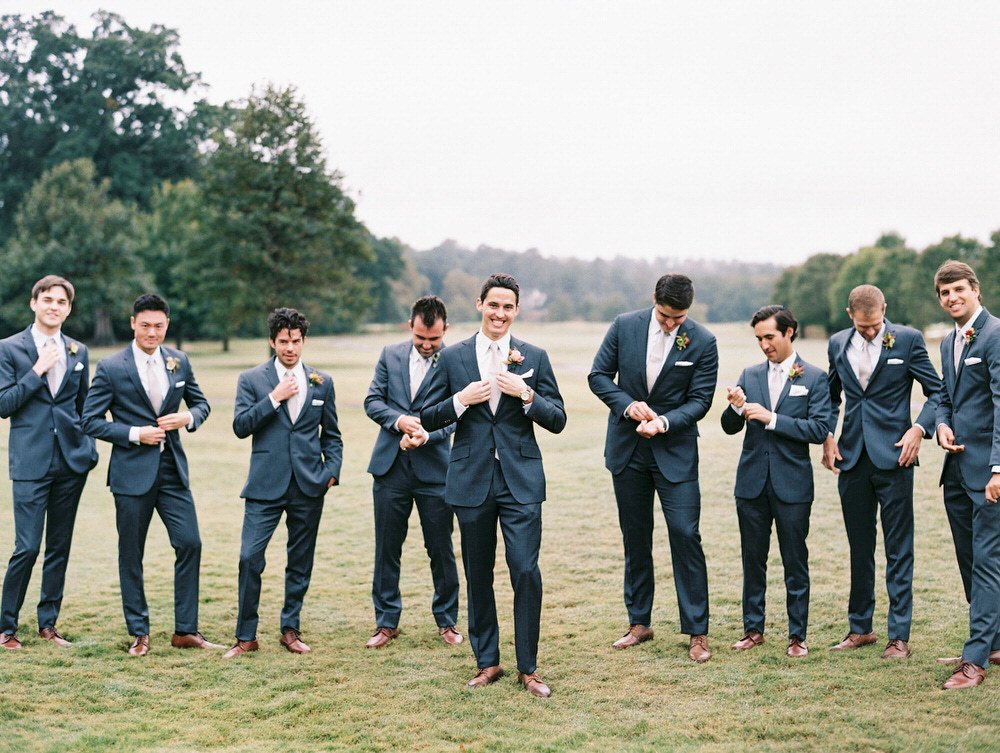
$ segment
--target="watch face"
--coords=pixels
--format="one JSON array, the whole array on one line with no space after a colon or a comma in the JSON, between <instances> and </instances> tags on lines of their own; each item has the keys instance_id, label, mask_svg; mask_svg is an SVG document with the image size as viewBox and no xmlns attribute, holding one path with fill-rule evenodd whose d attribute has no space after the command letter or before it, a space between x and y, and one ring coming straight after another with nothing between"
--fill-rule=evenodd
<instances>
[{"instance_id":1,"label":"watch face","mask_svg":"<svg viewBox=\"0 0 1000 753\"><path fill-rule=\"evenodd\" d=\"M520 394L520 398L523 402L527 402L531 394L530 392L531 391L526 389Z\"/></svg>"}]
</instances>

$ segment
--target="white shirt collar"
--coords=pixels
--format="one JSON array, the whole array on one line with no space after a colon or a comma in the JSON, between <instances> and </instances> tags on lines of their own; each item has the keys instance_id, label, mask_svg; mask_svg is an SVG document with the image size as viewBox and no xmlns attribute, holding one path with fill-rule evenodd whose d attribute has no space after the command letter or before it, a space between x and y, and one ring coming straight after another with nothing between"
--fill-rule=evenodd
<instances>
[{"instance_id":1,"label":"white shirt collar","mask_svg":"<svg viewBox=\"0 0 1000 753\"><path fill-rule=\"evenodd\" d=\"M855 329L854 333L851 339L852 345L859 350L863 348L864 346L865 339L862 334ZM871 342L871 344L880 347L886 331L886 327L885 320L883 320L881 328L878 334Z\"/></svg>"},{"instance_id":2,"label":"white shirt collar","mask_svg":"<svg viewBox=\"0 0 1000 753\"><path fill-rule=\"evenodd\" d=\"M283 378L286 372L290 370L299 382L302 383L305 379L305 372L303 364L300 358L296 365L290 369L280 362L280 361L276 355L273 359L274 367L279 379Z\"/></svg>"},{"instance_id":3,"label":"white shirt collar","mask_svg":"<svg viewBox=\"0 0 1000 753\"><path fill-rule=\"evenodd\" d=\"M131 345L134 358L137 365L146 366L147 362L154 359L162 366L164 362L162 357L161 348L158 346L156 350L151 354L146 354L142 349L141 350L134 339Z\"/></svg>"},{"instance_id":4,"label":"white shirt collar","mask_svg":"<svg viewBox=\"0 0 1000 753\"><path fill-rule=\"evenodd\" d=\"M38 329L36 324L34 322L31 326L31 334L37 349L41 349L50 337L56 340L57 344L61 344L61 329L52 335L45 335Z\"/></svg>"},{"instance_id":5,"label":"white shirt collar","mask_svg":"<svg viewBox=\"0 0 1000 753\"><path fill-rule=\"evenodd\" d=\"M411 365L416 365L423 361L433 358L434 354L426 358L422 355L420 353L415 346L411 345L409 361Z\"/></svg>"},{"instance_id":6,"label":"white shirt collar","mask_svg":"<svg viewBox=\"0 0 1000 753\"><path fill-rule=\"evenodd\" d=\"M769 370L780 370L783 374L787 374L797 359L797 353L793 350L792 354L788 358L781 362L776 364L774 363L769 363Z\"/></svg>"},{"instance_id":7,"label":"white shirt collar","mask_svg":"<svg viewBox=\"0 0 1000 753\"><path fill-rule=\"evenodd\" d=\"M983 306L980 304L972 316L964 326L960 326L957 322L955 324L956 330L960 335L964 333L965 330L973 326L975 322L983 311Z\"/></svg>"},{"instance_id":8,"label":"white shirt collar","mask_svg":"<svg viewBox=\"0 0 1000 753\"><path fill-rule=\"evenodd\" d=\"M497 343L499 347L501 356L507 358L510 349L511 335L509 331L502 337L498 340L494 341L489 338L480 330L476 335L475 345L478 358L484 356L493 342Z\"/></svg>"},{"instance_id":9,"label":"white shirt collar","mask_svg":"<svg viewBox=\"0 0 1000 753\"><path fill-rule=\"evenodd\" d=\"M670 332L664 333L656 317L656 310L654 306L651 312L650 319L650 324L648 330L648 339L651 339L655 336L662 334L669 338L675 338L681 325L679 324L673 328Z\"/></svg>"}]
</instances>

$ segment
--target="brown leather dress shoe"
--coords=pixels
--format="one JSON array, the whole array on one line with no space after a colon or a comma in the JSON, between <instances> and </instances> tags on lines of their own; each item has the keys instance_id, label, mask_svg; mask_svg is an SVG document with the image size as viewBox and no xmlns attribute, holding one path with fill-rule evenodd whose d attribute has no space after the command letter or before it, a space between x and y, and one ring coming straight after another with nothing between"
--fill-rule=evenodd
<instances>
[{"instance_id":1,"label":"brown leather dress shoe","mask_svg":"<svg viewBox=\"0 0 1000 753\"><path fill-rule=\"evenodd\" d=\"M526 674L518 671L518 682L522 684L528 692L537 697L542 698L549 698L551 695L551 690L541 679L536 673Z\"/></svg>"},{"instance_id":2,"label":"brown leather dress shoe","mask_svg":"<svg viewBox=\"0 0 1000 753\"><path fill-rule=\"evenodd\" d=\"M764 637L759 631L751 630L746 633L742 639L732 644L732 649L740 651L744 651L752 649L760 645L764 642Z\"/></svg>"},{"instance_id":3,"label":"brown leather dress shoe","mask_svg":"<svg viewBox=\"0 0 1000 753\"><path fill-rule=\"evenodd\" d=\"M911 654L906 641L899 639L891 639L882 654L882 659L908 659Z\"/></svg>"},{"instance_id":4,"label":"brown leather dress shoe","mask_svg":"<svg viewBox=\"0 0 1000 753\"><path fill-rule=\"evenodd\" d=\"M225 650L226 646L209 642L199 633L181 635L174 633L171 639L171 645L175 648L188 649L186 648L208 649Z\"/></svg>"},{"instance_id":5,"label":"brown leather dress shoe","mask_svg":"<svg viewBox=\"0 0 1000 753\"><path fill-rule=\"evenodd\" d=\"M689 652L689 658L693 661L700 663L707 662L711 657L711 653L709 649L706 635L692 635L690 639Z\"/></svg>"},{"instance_id":6,"label":"brown leather dress shoe","mask_svg":"<svg viewBox=\"0 0 1000 753\"><path fill-rule=\"evenodd\" d=\"M970 662L963 662L960 666L942 686L943 690L962 689L975 687L982 683L986 675L986 670Z\"/></svg>"},{"instance_id":7,"label":"brown leather dress shoe","mask_svg":"<svg viewBox=\"0 0 1000 753\"><path fill-rule=\"evenodd\" d=\"M396 628L380 627L376 627L375 631L365 645L365 648L372 649L378 649L385 646L399 635L400 631Z\"/></svg>"},{"instance_id":8,"label":"brown leather dress shoe","mask_svg":"<svg viewBox=\"0 0 1000 753\"><path fill-rule=\"evenodd\" d=\"M794 636L789 639L787 651L787 656L791 658L805 658L808 654L808 648L805 642Z\"/></svg>"},{"instance_id":9,"label":"brown leather dress shoe","mask_svg":"<svg viewBox=\"0 0 1000 753\"><path fill-rule=\"evenodd\" d=\"M653 639L654 635L653 629L640 624L631 624L624 636L613 642L612 647L615 649L625 649Z\"/></svg>"},{"instance_id":10,"label":"brown leather dress shoe","mask_svg":"<svg viewBox=\"0 0 1000 753\"><path fill-rule=\"evenodd\" d=\"M132 656L142 657L148 654L150 650L150 640L148 635L135 636L134 641L128 650L128 654Z\"/></svg>"},{"instance_id":11,"label":"brown leather dress shoe","mask_svg":"<svg viewBox=\"0 0 1000 753\"><path fill-rule=\"evenodd\" d=\"M944 664L960 664L962 660L961 656L957 656L953 657L943 657L936 659L937 663ZM998 649L990 652L988 660L990 664L996 665L1000 665L1000 649Z\"/></svg>"},{"instance_id":12,"label":"brown leather dress shoe","mask_svg":"<svg viewBox=\"0 0 1000 753\"><path fill-rule=\"evenodd\" d=\"M39 636L45 640L49 641L60 647L68 647L72 646L72 642L68 641L59 634L54 627L47 627L39 630Z\"/></svg>"},{"instance_id":13,"label":"brown leather dress shoe","mask_svg":"<svg viewBox=\"0 0 1000 753\"><path fill-rule=\"evenodd\" d=\"M873 632L865 634L849 633L844 640L832 647L831 650L852 650L857 649L863 646L872 645L877 642L877 635Z\"/></svg>"},{"instance_id":14,"label":"brown leather dress shoe","mask_svg":"<svg viewBox=\"0 0 1000 753\"><path fill-rule=\"evenodd\" d=\"M446 627L439 628L439 633L442 639L446 644L453 645L459 645L464 641L464 637L458 631L455 626L448 626Z\"/></svg>"},{"instance_id":15,"label":"brown leather dress shoe","mask_svg":"<svg viewBox=\"0 0 1000 753\"><path fill-rule=\"evenodd\" d=\"M289 652L297 654L303 654L311 652L311 648L300 639L300 631L291 629L284 632L280 638L280 642Z\"/></svg>"},{"instance_id":16,"label":"brown leather dress shoe","mask_svg":"<svg viewBox=\"0 0 1000 753\"><path fill-rule=\"evenodd\" d=\"M249 641L237 641L237 643L224 654L222 658L227 660L235 658L245 653L258 651L259 647L259 644L257 640L253 640Z\"/></svg>"},{"instance_id":17,"label":"brown leather dress shoe","mask_svg":"<svg viewBox=\"0 0 1000 753\"><path fill-rule=\"evenodd\" d=\"M467 687L473 688L484 687L498 680L504 675L504 671L500 665L495 665L489 667L479 668L476 675L467 683Z\"/></svg>"},{"instance_id":18,"label":"brown leather dress shoe","mask_svg":"<svg viewBox=\"0 0 1000 753\"><path fill-rule=\"evenodd\" d=\"M0 648L11 650L20 650L24 647L17 638L15 634L11 633L2 633L0 636Z\"/></svg>"}]
</instances>

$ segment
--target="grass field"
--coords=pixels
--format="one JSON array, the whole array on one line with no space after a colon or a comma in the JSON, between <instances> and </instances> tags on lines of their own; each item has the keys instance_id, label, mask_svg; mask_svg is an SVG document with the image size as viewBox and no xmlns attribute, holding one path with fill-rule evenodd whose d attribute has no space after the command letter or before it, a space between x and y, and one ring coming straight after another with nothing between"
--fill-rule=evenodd
<instances>
[{"instance_id":1,"label":"grass field","mask_svg":"<svg viewBox=\"0 0 1000 753\"><path fill-rule=\"evenodd\" d=\"M7 751L525 751L996 751L1000 745L1000 673L994 671L981 688L953 694L938 689L950 672L933 658L959 651L969 628L967 613L937 480L942 458L937 446L925 441L916 484L916 566L911 660L892 664L878 658L885 640L885 590L877 590L878 646L845 655L825 650L847 633L848 553L834 477L821 467L814 447L817 488L810 536L812 593L808 659L786 659L784 589L776 541L771 547L767 644L747 655L727 648L741 635L739 538L732 489L741 438L725 436L717 423L725 392L743 366L761 360L748 325L719 325L721 364L716 404L701 425L702 533L709 570L712 660L703 666L689 662L679 624L662 516L655 533L658 593L654 611L655 641L621 653L609 646L627 627L621 592L622 550L610 477L602 465L606 408L587 390L586 377L604 325L514 325L516 334L549 350L566 404L569 424L559 437L539 432L548 480L541 564L545 590L538 669L554 691L549 702L529 697L510 675L489 688L470 692L464 686L476 667L467 643L453 649L439 642L430 612L431 583L415 515L404 551L402 636L380 652L362 649L374 625L370 597L373 545L370 477L364 472L378 427L364 416L362 403L381 345L404 338L402 330L361 336L309 339L304 361L333 373L346 452L341 486L327 496L312 584L303 612L303 636L315 651L295 657L278 646L277 621L283 589L284 535L281 528L271 543L261 602L260 652L228 663L214 653L172 650L172 554L161 522L152 523L144 562L152 623L152 652L146 659L130 659L119 597L113 500L104 483L109 445L100 443L101 465L92 473L81 504L59 627L76 645L63 651L34 637L40 560L21 617L25 651L0 655L0 750ZM236 374L265 359L264 342L235 342L231 353L221 354L216 344L195 344L187 351L214 411L201 430L185 437L204 545L201 575L201 630L212 642L233 641L243 484L251 448L230 431ZM514 670L510 586L498 552L497 587L503 663ZM7 478L0 485L0 558L5 563L14 539ZM825 340L799 342L800 356L825 368ZM467 337L475 326L453 326L452 342ZM2 431L0 462L5 470L7 431ZM465 631L464 578L459 626Z\"/></svg>"}]
</instances>

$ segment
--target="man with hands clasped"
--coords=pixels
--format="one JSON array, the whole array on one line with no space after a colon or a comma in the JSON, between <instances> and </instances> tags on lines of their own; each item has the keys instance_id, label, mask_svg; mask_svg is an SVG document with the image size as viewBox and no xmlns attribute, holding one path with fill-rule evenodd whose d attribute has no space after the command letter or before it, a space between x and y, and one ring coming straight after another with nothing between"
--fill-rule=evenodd
<instances>
[{"instance_id":1,"label":"man with hands clasped","mask_svg":"<svg viewBox=\"0 0 1000 753\"><path fill-rule=\"evenodd\" d=\"M788 618L788 657L801 658L808 654L807 633L810 587L806 541L814 489L808 444L822 444L828 433L831 414L829 392L824 371L798 358L793 345L798 324L789 310L777 304L760 308L750 321L766 362L745 369L734 388L727 388L728 407L721 415L721 426L728 435L746 429L736 476L735 493L740 532L744 575L743 590L744 637L732 645L734 650L748 651L764 643L766 572L773 520L776 529L784 569Z\"/></svg>"}]
</instances>

